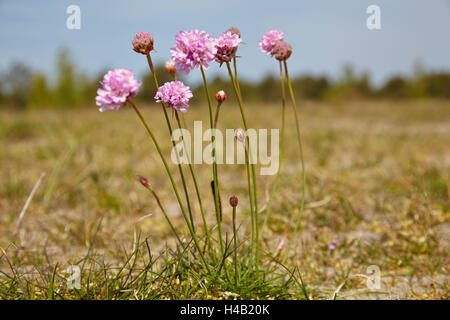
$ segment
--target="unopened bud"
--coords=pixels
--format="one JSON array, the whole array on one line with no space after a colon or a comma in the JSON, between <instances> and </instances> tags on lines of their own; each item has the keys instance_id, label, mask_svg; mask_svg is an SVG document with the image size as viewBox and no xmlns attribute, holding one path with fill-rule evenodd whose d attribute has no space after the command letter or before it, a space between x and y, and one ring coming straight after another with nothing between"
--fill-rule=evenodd
<instances>
[{"instance_id":1,"label":"unopened bud","mask_svg":"<svg viewBox=\"0 0 450 320\"><path fill-rule=\"evenodd\" d=\"M176 72L175 66L175 62L173 60L170 60L166 61L165 65L165 69L170 75L174 75Z\"/></svg>"},{"instance_id":2,"label":"unopened bud","mask_svg":"<svg viewBox=\"0 0 450 320\"><path fill-rule=\"evenodd\" d=\"M138 176L137 178L139 179L137 179L144 187L148 187L149 186L149 182L148 179L142 176Z\"/></svg>"},{"instance_id":3,"label":"unopened bud","mask_svg":"<svg viewBox=\"0 0 450 320\"><path fill-rule=\"evenodd\" d=\"M237 207L238 203L238 199L237 196L233 195L232 197L231 195L229 202L230 200L230 205L233 207Z\"/></svg>"},{"instance_id":4,"label":"unopened bud","mask_svg":"<svg viewBox=\"0 0 450 320\"><path fill-rule=\"evenodd\" d=\"M133 48L133 50L139 53L146 55L155 48L153 46L154 41L153 36L148 32L139 32L134 38L132 42Z\"/></svg>"},{"instance_id":5,"label":"unopened bud","mask_svg":"<svg viewBox=\"0 0 450 320\"><path fill-rule=\"evenodd\" d=\"M244 143L245 141L246 134L245 133L243 129L240 128L235 130L235 138L239 141Z\"/></svg>"},{"instance_id":6,"label":"unopened bud","mask_svg":"<svg viewBox=\"0 0 450 320\"><path fill-rule=\"evenodd\" d=\"M226 93L222 90L218 91L215 95L215 99L220 103L224 102L227 98L227 97Z\"/></svg>"}]
</instances>

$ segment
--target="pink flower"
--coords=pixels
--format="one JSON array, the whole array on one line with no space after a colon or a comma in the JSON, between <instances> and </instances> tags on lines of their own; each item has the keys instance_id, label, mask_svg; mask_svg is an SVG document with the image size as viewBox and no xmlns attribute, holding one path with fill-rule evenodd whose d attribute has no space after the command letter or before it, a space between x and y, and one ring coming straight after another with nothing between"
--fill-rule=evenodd
<instances>
[{"instance_id":1,"label":"pink flower","mask_svg":"<svg viewBox=\"0 0 450 320\"><path fill-rule=\"evenodd\" d=\"M328 245L328 249L331 251L335 250L339 241L337 238L333 238L329 244Z\"/></svg>"},{"instance_id":2,"label":"pink flower","mask_svg":"<svg viewBox=\"0 0 450 320\"><path fill-rule=\"evenodd\" d=\"M100 82L102 87L97 90L96 104L101 107L98 109L102 112L106 110L116 110L128 100L136 95L141 84L141 81L134 79L135 76L133 72L127 69L115 69L107 72L104 76L103 81Z\"/></svg>"},{"instance_id":3,"label":"pink flower","mask_svg":"<svg viewBox=\"0 0 450 320\"><path fill-rule=\"evenodd\" d=\"M206 69L208 68L208 63L214 60L217 50L215 46L216 40L204 31L195 30L181 31L175 38L176 41L174 46L171 50L172 58L174 60L176 69L183 73L187 74L188 73L195 68L200 69L201 66Z\"/></svg>"},{"instance_id":4,"label":"pink flower","mask_svg":"<svg viewBox=\"0 0 450 320\"><path fill-rule=\"evenodd\" d=\"M259 43L260 50L268 55L273 55L273 50L277 42L282 41L284 37L284 33L282 31L276 30L272 30L270 31L269 31L265 34L263 36Z\"/></svg>"},{"instance_id":5,"label":"pink flower","mask_svg":"<svg viewBox=\"0 0 450 320\"><path fill-rule=\"evenodd\" d=\"M162 102L167 104L174 109L178 111L185 112L187 111L189 100L193 95L189 87L185 85L180 81L173 81L171 82L167 82L162 86L158 90L155 96L156 102Z\"/></svg>"},{"instance_id":6,"label":"pink flower","mask_svg":"<svg viewBox=\"0 0 450 320\"><path fill-rule=\"evenodd\" d=\"M137 52L145 55L147 54L154 49L153 45L154 41L153 36L148 32L138 32L140 33L136 34L132 42L133 48L133 50Z\"/></svg>"},{"instance_id":7,"label":"pink flower","mask_svg":"<svg viewBox=\"0 0 450 320\"><path fill-rule=\"evenodd\" d=\"M227 31L219 36L217 40L216 46L217 50L216 55L216 61L222 64L224 62L229 62L235 55L239 45L243 41L238 34L234 34L230 31Z\"/></svg>"},{"instance_id":8,"label":"pink flower","mask_svg":"<svg viewBox=\"0 0 450 320\"><path fill-rule=\"evenodd\" d=\"M292 46L288 43L283 40L276 43L272 51L272 54L277 60L282 61L286 60L291 56L292 52Z\"/></svg>"}]
</instances>

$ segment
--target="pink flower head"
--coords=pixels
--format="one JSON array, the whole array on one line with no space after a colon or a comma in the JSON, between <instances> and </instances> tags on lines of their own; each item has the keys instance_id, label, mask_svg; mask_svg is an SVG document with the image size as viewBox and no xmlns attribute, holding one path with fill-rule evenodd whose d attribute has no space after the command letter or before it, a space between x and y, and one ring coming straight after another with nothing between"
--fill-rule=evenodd
<instances>
[{"instance_id":1,"label":"pink flower head","mask_svg":"<svg viewBox=\"0 0 450 320\"><path fill-rule=\"evenodd\" d=\"M153 45L154 41L154 39L152 35L148 32L139 32L139 33L135 35L134 39L132 40L133 50L137 52L145 55L147 54L154 49Z\"/></svg>"},{"instance_id":2,"label":"pink flower head","mask_svg":"<svg viewBox=\"0 0 450 320\"><path fill-rule=\"evenodd\" d=\"M328 245L328 249L331 251L335 250L339 241L337 238L333 238L329 244Z\"/></svg>"},{"instance_id":3,"label":"pink flower head","mask_svg":"<svg viewBox=\"0 0 450 320\"><path fill-rule=\"evenodd\" d=\"M217 62L221 63L225 62L229 62L235 55L239 45L243 41L238 34L233 34L230 30L221 34L217 40L216 46L217 50L215 58Z\"/></svg>"},{"instance_id":4,"label":"pink flower head","mask_svg":"<svg viewBox=\"0 0 450 320\"><path fill-rule=\"evenodd\" d=\"M187 111L189 100L193 95L189 87L185 85L180 81L170 81L172 82L167 82L162 86L158 90L155 96L156 102L162 102L167 104L174 109L178 111L185 112Z\"/></svg>"},{"instance_id":5,"label":"pink flower head","mask_svg":"<svg viewBox=\"0 0 450 320\"><path fill-rule=\"evenodd\" d=\"M272 51L272 54L277 60L282 61L286 60L291 56L292 52L292 46L288 43L283 40L282 40L278 42L277 42L274 47Z\"/></svg>"},{"instance_id":6,"label":"pink flower head","mask_svg":"<svg viewBox=\"0 0 450 320\"><path fill-rule=\"evenodd\" d=\"M273 55L273 50L277 42L282 41L284 37L284 33L282 31L276 30L272 30L270 31L269 31L265 34L263 36L259 43L260 50L268 55Z\"/></svg>"},{"instance_id":7,"label":"pink flower head","mask_svg":"<svg viewBox=\"0 0 450 320\"><path fill-rule=\"evenodd\" d=\"M106 110L116 110L128 100L136 95L141 84L141 80L136 80L133 71L126 69L115 69L109 71L105 74L103 80L99 83L103 86L97 90L96 104L101 107L98 109L102 112Z\"/></svg>"},{"instance_id":8,"label":"pink flower head","mask_svg":"<svg viewBox=\"0 0 450 320\"><path fill-rule=\"evenodd\" d=\"M171 50L172 58L174 60L176 69L183 73L187 74L188 73L195 68L200 69L200 65L207 69L208 67L208 63L214 60L217 50L215 46L216 42L216 39L212 37L204 31L195 30L181 31L175 38L176 41L174 46Z\"/></svg>"}]
</instances>

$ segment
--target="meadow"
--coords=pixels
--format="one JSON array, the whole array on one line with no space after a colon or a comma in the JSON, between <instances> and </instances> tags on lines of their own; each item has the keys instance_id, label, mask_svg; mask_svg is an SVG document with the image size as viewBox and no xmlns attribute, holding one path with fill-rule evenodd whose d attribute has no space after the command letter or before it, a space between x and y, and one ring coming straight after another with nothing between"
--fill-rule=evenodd
<instances>
[{"instance_id":1,"label":"meadow","mask_svg":"<svg viewBox=\"0 0 450 320\"><path fill-rule=\"evenodd\" d=\"M136 179L137 174L147 177L177 229L189 243L188 232L157 153L134 113L126 105L116 112L99 113L96 108L61 110L0 111L0 299L361 299L447 299L449 282L450 102L433 100L404 101L300 102L298 109L303 139L307 178L306 200L299 234L287 260L282 264L277 261L276 247L293 232L302 187L292 110L287 107L286 154L267 227L262 236L260 266L265 270L272 270L262 279L242 278L241 285L234 287L219 277L200 278L195 253L183 255L154 198ZM232 195L238 195L237 219L242 247L249 236L249 218L244 165L219 165L223 206L223 233L230 240L233 232L231 210L227 200ZM255 128L279 128L280 120L280 104L253 104L245 108L249 126ZM160 142L165 155L169 156L170 146L161 108L153 104L140 107ZM216 218L210 186L211 172L210 165L194 165L208 219L212 226ZM221 110L220 128L242 127L238 106L226 101ZM258 192L262 218L275 176L258 176ZM191 129L194 119L208 123L207 105L198 104L191 107L185 117L186 126ZM67 269L71 264L81 267L81 289L67 288ZM381 288L374 290L367 287L367 267L376 265L381 271ZM43 176L26 210L22 211L34 185ZM194 200L194 221L202 222ZM189 188L193 190L192 181L188 179Z\"/></svg>"}]
</instances>

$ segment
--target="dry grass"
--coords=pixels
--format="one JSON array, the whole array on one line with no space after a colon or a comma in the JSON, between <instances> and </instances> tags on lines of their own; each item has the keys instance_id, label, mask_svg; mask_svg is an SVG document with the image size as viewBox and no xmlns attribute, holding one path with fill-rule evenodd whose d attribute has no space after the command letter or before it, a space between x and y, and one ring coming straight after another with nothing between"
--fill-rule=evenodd
<instances>
[{"instance_id":1,"label":"dry grass","mask_svg":"<svg viewBox=\"0 0 450 320\"><path fill-rule=\"evenodd\" d=\"M419 102L362 102L343 105L305 104L300 107L308 181L306 207L303 217L301 235L287 264L290 268L298 266L312 299L329 298L340 284L345 283L336 298L448 298L449 260L450 102L423 101ZM27 112L0 111L0 247L4 248L13 268L2 254L0 260L2 298L21 298L34 277L37 289L28 298L48 297L48 281L62 292L64 270L90 253L113 265L122 265L128 257L137 234L149 239L151 250L157 253L174 244L170 230L151 196L134 180L137 173L146 176L156 190L177 227L183 231L183 221L159 158L132 110L123 107L119 112L99 113L95 110ZM288 116L287 155L267 232L263 236L266 249L275 248L282 239L290 234L300 198L301 182L292 116ZM240 199L238 218L243 224L241 237L246 237L248 221L245 169L242 165L219 166L222 199L236 193ZM279 105L249 107L248 118L251 127L274 128L280 125ZM213 203L209 185L211 170L209 166L196 166L203 196L211 224L214 220ZM144 114L170 152L165 124L159 107L143 107ZM378 294L369 293L362 276L369 265L377 265L381 268L382 286ZM237 106L224 104L221 113L221 128L241 127ZM47 173L18 226L18 217L32 189L42 172ZM190 128L194 119L208 120L205 106L193 106L185 118ZM273 181L273 176L261 176L259 186L260 201L264 204ZM225 205L225 231L230 232L231 212ZM16 287L6 288L8 276L15 277L14 272L20 280ZM329 250L328 245L332 238L338 238L337 249ZM196 291L171 297L199 297ZM57 279L43 279L42 274L53 274ZM101 291L92 298L108 298ZM222 294L218 290L211 295L218 298ZM286 288L286 292L294 292L294 288Z\"/></svg>"}]
</instances>

